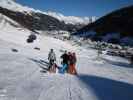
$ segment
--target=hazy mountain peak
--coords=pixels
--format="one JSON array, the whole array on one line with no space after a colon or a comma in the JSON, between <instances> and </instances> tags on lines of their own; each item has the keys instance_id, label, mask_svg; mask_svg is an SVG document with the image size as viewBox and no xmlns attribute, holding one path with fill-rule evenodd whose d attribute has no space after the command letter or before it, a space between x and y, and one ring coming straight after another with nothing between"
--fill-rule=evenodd
<instances>
[{"instance_id":1,"label":"hazy mountain peak","mask_svg":"<svg viewBox=\"0 0 133 100\"><path fill-rule=\"evenodd\" d=\"M95 16L91 17L83 17L69 16L64 16L63 14L55 12L49 11L45 14L47 14L58 19L58 20L63 21L67 24L87 24L92 22L96 20L96 17Z\"/></svg>"}]
</instances>

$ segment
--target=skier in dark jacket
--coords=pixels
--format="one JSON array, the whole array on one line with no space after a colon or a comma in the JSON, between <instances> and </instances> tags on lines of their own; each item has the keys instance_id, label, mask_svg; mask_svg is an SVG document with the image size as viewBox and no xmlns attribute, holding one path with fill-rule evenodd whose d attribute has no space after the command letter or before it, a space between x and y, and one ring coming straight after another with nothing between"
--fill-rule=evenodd
<instances>
[{"instance_id":1,"label":"skier in dark jacket","mask_svg":"<svg viewBox=\"0 0 133 100\"><path fill-rule=\"evenodd\" d=\"M66 50L65 53L62 55L61 56L62 60L63 58L62 64L67 64L68 66L68 60L69 58Z\"/></svg>"},{"instance_id":2,"label":"skier in dark jacket","mask_svg":"<svg viewBox=\"0 0 133 100\"><path fill-rule=\"evenodd\" d=\"M68 65L69 57L67 53L67 51L65 51L65 52L62 56L61 54L62 61L63 59L62 64L62 68L60 69L60 73L65 73L66 69L67 71Z\"/></svg>"}]
</instances>

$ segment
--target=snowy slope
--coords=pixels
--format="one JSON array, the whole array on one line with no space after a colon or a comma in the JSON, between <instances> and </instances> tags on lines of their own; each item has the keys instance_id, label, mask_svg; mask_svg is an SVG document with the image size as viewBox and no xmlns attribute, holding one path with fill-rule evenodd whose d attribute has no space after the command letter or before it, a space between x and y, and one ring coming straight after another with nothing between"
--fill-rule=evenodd
<instances>
[{"instance_id":1,"label":"snowy slope","mask_svg":"<svg viewBox=\"0 0 133 100\"><path fill-rule=\"evenodd\" d=\"M15 0L0 0L0 5L1 7L9 9L13 11L18 11L22 12L27 11L29 12L34 10L34 9L24 6L21 5L15 2L13 1Z\"/></svg>"},{"instance_id":2,"label":"snowy slope","mask_svg":"<svg viewBox=\"0 0 133 100\"><path fill-rule=\"evenodd\" d=\"M45 12L31 8L27 7L28 6L23 6L17 3L12 0L0 0L0 5L1 7L9 9L13 11L25 12L29 13L33 12L37 12L51 16L61 21L63 21L67 24L80 24L87 25L87 24L95 21L96 19L96 17L95 16L91 17L82 17L84 18L73 16L64 16L63 14L49 11L47 13L45 10Z\"/></svg>"},{"instance_id":3,"label":"snowy slope","mask_svg":"<svg viewBox=\"0 0 133 100\"><path fill-rule=\"evenodd\" d=\"M16 43L16 41L18 41L22 43L23 44L27 42L25 41L28 37L28 36L30 33L30 31L21 27L18 23L11 19L1 14L0 15L0 39L10 42ZM24 32L29 32L29 34L28 34Z\"/></svg>"},{"instance_id":4,"label":"snowy slope","mask_svg":"<svg viewBox=\"0 0 133 100\"><path fill-rule=\"evenodd\" d=\"M87 50L81 47L72 46L70 42L63 42L63 41L42 35L37 35L37 39L34 43L28 44L26 42L27 37L31 32L25 29L20 30L7 24L3 26L5 27L0 29L0 100L58 100L133 100L133 68L129 65L129 61L122 58L109 56L105 55L102 55L100 61L97 57L97 54L95 50L91 49ZM66 74L62 75L57 72L56 74L45 73L41 73L42 67L47 67L47 56L50 48L54 48L57 56L57 63L60 67L60 55L62 54L62 50L75 51L77 55L78 59L77 68L78 74L77 76L73 76ZM12 49L17 49L19 52L12 52ZM33 48L35 47L39 47L40 51Z\"/></svg>"},{"instance_id":5,"label":"snowy slope","mask_svg":"<svg viewBox=\"0 0 133 100\"><path fill-rule=\"evenodd\" d=\"M16 25L16 27L20 27L20 25L18 23L11 19L2 14L0 14L0 26L3 27L2 30L6 25L7 27L7 23L8 25L11 24L9 25L13 27L14 24L14 28Z\"/></svg>"}]
</instances>

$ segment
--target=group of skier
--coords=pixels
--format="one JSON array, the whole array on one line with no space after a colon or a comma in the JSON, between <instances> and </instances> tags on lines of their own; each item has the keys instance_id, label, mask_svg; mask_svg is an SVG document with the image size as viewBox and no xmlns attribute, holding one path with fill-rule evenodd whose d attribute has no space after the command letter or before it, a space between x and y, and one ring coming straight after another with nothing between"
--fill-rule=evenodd
<instances>
[{"instance_id":1,"label":"group of skier","mask_svg":"<svg viewBox=\"0 0 133 100\"><path fill-rule=\"evenodd\" d=\"M62 67L58 67L56 63L55 64L56 59L56 55L53 49L51 49L48 55L49 65L49 69L48 67L49 72L56 72L56 68L60 69L59 70L59 73L63 73L62 74L66 72L70 74L76 75L77 73L75 66L77 61L76 54L77 53L72 52L68 52L66 51L62 54L60 58L62 59L61 63Z\"/></svg>"}]
</instances>

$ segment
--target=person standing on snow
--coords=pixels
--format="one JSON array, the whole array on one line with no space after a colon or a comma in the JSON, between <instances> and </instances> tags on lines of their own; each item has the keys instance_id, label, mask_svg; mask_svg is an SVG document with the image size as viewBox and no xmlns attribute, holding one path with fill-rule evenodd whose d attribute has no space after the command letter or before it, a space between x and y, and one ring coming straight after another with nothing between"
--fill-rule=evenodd
<instances>
[{"instance_id":1,"label":"person standing on snow","mask_svg":"<svg viewBox=\"0 0 133 100\"><path fill-rule=\"evenodd\" d=\"M49 69L50 71L50 69L54 64L55 60L56 62L56 57L55 53L53 49L51 49L48 55L49 65L48 71Z\"/></svg>"},{"instance_id":2,"label":"person standing on snow","mask_svg":"<svg viewBox=\"0 0 133 100\"><path fill-rule=\"evenodd\" d=\"M68 73L75 75L77 75L77 72L75 66L77 61L76 54L75 53L71 53L71 52L67 55L69 55L69 62Z\"/></svg>"},{"instance_id":3,"label":"person standing on snow","mask_svg":"<svg viewBox=\"0 0 133 100\"><path fill-rule=\"evenodd\" d=\"M61 55L62 61L63 59L62 64L62 68L60 69L60 73L65 73L66 69L67 71L69 58L66 50L65 53Z\"/></svg>"}]
</instances>

